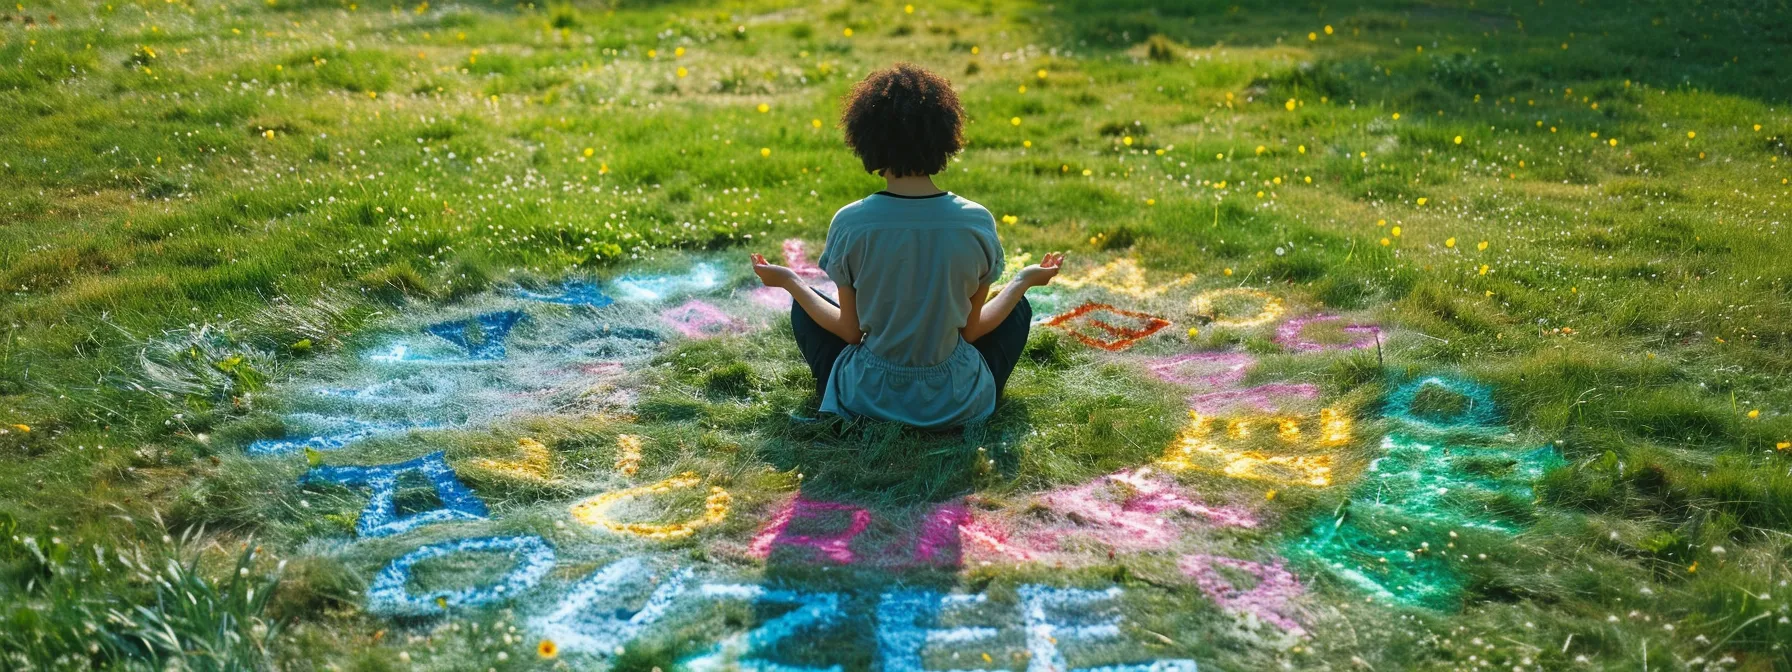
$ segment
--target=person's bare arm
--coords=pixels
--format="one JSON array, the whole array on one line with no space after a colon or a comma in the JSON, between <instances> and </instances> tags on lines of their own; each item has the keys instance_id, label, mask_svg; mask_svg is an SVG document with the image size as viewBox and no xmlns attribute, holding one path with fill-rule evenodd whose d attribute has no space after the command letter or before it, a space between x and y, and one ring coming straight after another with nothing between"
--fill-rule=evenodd
<instances>
[{"instance_id":1,"label":"person's bare arm","mask_svg":"<svg viewBox=\"0 0 1792 672\"><path fill-rule=\"evenodd\" d=\"M1046 255L1039 264L1025 268L993 298L987 298L989 288L987 284L980 285L971 298L972 306L965 328L960 332L966 341L975 341L993 330L1006 319L1030 288L1048 284L1060 270L1064 254L1054 252Z\"/></svg>"},{"instance_id":2,"label":"person's bare arm","mask_svg":"<svg viewBox=\"0 0 1792 672\"><path fill-rule=\"evenodd\" d=\"M864 335L860 328L856 308L856 292L849 286L839 286L839 305L835 306L822 299L820 295L810 288L789 268L769 263L763 255L753 254L752 258L754 271L766 286L784 289L792 296L793 301L821 326L849 343L861 343Z\"/></svg>"}]
</instances>

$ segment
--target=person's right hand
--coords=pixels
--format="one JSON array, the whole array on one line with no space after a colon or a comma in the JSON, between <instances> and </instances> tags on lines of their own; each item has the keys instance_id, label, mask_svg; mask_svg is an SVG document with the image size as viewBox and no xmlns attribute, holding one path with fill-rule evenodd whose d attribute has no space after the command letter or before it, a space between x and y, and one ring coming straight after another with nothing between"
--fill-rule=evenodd
<instances>
[{"instance_id":1,"label":"person's right hand","mask_svg":"<svg viewBox=\"0 0 1792 672\"><path fill-rule=\"evenodd\" d=\"M1031 265L1018 272L1014 280L1029 288L1045 286L1060 272L1064 254L1059 252L1053 252L1045 255L1039 264Z\"/></svg>"},{"instance_id":2,"label":"person's right hand","mask_svg":"<svg viewBox=\"0 0 1792 672\"><path fill-rule=\"evenodd\" d=\"M789 290L801 284L800 277L790 268L769 263L762 254L750 254L754 272L761 280L765 286Z\"/></svg>"}]
</instances>

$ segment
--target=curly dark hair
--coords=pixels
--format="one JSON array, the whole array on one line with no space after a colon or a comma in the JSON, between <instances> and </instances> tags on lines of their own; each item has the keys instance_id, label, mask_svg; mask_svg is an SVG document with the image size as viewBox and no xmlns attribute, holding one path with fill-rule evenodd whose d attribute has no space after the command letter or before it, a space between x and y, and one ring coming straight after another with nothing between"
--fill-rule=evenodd
<instances>
[{"instance_id":1,"label":"curly dark hair","mask_svg":"<svg viewBox=\"0 0 1792 672\"><path fill-rule=\"evenodd\" d=\"M868 173L887 172L892 178L936 174L944 170L950 157L962 149L964 113L957 96L945 78L910 63L898 63L890 68L874 72L857 84L845 98L842 124L845 130L845 142L861 160Z\"/></svg>"}]
</instances>

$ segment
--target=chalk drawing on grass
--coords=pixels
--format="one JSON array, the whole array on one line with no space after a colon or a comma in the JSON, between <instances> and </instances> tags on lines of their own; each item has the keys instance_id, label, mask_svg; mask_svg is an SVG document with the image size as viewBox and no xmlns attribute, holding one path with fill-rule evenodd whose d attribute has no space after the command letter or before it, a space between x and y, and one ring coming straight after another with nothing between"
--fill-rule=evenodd
<instances>
[{"instance_id":1,"label":"chalk drawing on grass","mask_svg":"<svg viewBox=\"0 0 1792 672\"><path fill-rule=\"evenodd\" d=\"M360 466L324 466L312 468L299 481L310 484L325 483L368 488L372 491L370 499L356 521L356 534L361 537L382 537L398 534L429 524L454 521L483 520L489 515L485 504L461 483L446 461L442 452L435 452L409 461L384 465ZM396 502L401 476L413 472L428 480L441 507L404 516L399 515Z\"/></svg>"},{"instance_id":2,"label":"chalk drawing on grass","mask_svg":"<svg viewBox=\"0 0 1792 672\"><path fill-rule=\"evenodd\" d=\"M263 456L289 453L308 448L321 451L335 450L362 440L403 433L415 429L433 428L438 425L406 421L364 420L346 417L330 416L314 413L295 413L283 417L287 424L304 429L304 433L277 439L262 439L251 442L245 449L248 455Z\"/></svg>"},{"instance_id":3,"label":"chalk drawing on grass","mask_svg":"<svg viewBox=\"0 0 1792 672\"><path fill-rule=\"evenodd\" d=\"M448 609L480 606L510 599L535 586L557 564L554 549L538 536L466 538L422 546L391 561L374 578L368 590L368 610L374 613L392 616L425 616L445 613ZM415 564L466 554L502 552L510 556L513 564L510 570L489 585L439 590L416 595L410 590Z\"/></svg>"},{"instance_id":4,"label":"chalk drawing on grass","mask_svg":"<svg viewBox=\"0 0 1792 672\"><path fill-rule=\"evenodd\" d=\"M719 268L711 262L699 262L682 274L625 275L611 282L610 286L617 300L628 302L657 302L680 295L704 293L716 289L720 284L722 276Z\"/></svg>"},{"instance_id":5,"label":"chalk drawing on grass","mask_svg":"<svg viewBox=\"0 0 1792 672\"><path fill-rule=\"evenodd\" d=\"M775 663L760 657L776 651L780 644L801 633L823 630L839 622L844 615L840 606L841 596L835 593L820 593L773 589L755 585L729 584L707 584L698 589L701 595L709 599L746 601L757 606L767 604L792 605L792 610L762 623L756 628L726 637L704 652L682 661L681 667L696 672L728 670L758 670L782 672L818 672L822 670L841 671L840 665L818 668Z\"/></svg>"},{"instance_id":6,"label":"chalk drawing on grass","mask_svg":"<svg viewBox=\"0 0 1792 672\"><path fill-rule=\"evenodd\" d=\"M1283 299L1263 291L1246 288L1225 288L1201 292L1192 302L1192 312L1208 319L1213 326L1220 327L1248 329L1268 324L1281 317L1286 309Z\"/></svg>"},{"instance_id":7,"label":"chalk drawing on grass","mask_svg":"<svg viewBox=\"0 0 1792 672\"><path fill-rule=\"evenodd\" d=\"M803 497L799 494L775 513L770 521L755 535L748 548L748 555L760 559L768 558L775 548L803 549L815 557L841 564L852 564L858 557L851 547L853 540L870 526L872 515L868 510L854 505L812 500ZM820 520L833 520L839 524L837 530L804 532L791 530L793 523L801 530L814 527Z\"/></svg>"},{"instance_id":8,"label":"chalk drawing on grass","mask_svg":"<svg viewBox=\"0 0 1792 672\"><path fill-rule=\"evenodd\" d=\"M1194 274L1186 274L1166 282L1153 283L1148 281L1144 268L1132 257L1121 257L1077 275L1061 275L1052 282L1069 289L1097 289L1138 299L1157 298L1172 290L1186 285L1195 279Z\"/></svg>"},{"instance_id":9,"label":"chalk drawing on grass","mask_svg":"<svg viewBox=\"0 0 1792 672\"><path fill-rule=\"evenodd\" d=\"M1107 665L1091 668L1072 668L1065 652L1066 645L1100 643L1123 639L1120 629L1121 617L1116 603L1125 593L1117 586L1102 590L1059 588L1028 584L1019 588L1028 659L1027 672L1062 672L1080 669L1108 672L1197 672L1196 661L1183 659L1161 660L1140 663Z\"/></svg>"},{"instance_id":10,"label":"chalk drawing on grass","mask_svg":"<svg viewBox=\"0 0 1792 672\"><path fill-rule=\"evenodd\" d=\"M608 492L575 504L570 511L573 518L586 526L602 528L618 534L626 534L657 540L681 539L694 535L697 530L726 520L731 507L731 496L721 487L711 487L705 501L703 513L687 521L671 523L640 523L620 522L613 519L611 509L623 503L669 493L675 490L698 487L702 480L693 472L686 472L671 478L651 484Z\"/></svg>"},{"instance_id":11,"label":"chalk drawing on grass","mask_svg":"<svg viewBox=\"0 0 1792 672\"><path fill-rule=\"evenodd\" d=\"M1314 325L1328 325L1342 322L1342 317L1322 314L1287 320L1278 327L1275 341L1284 347L1299 352L1313 352L1370 348L1378 344L1381 331L1378 326L1352 323L1345 323L1338 326L1339 335L1349 340L1310 340L1307 331Z\"/></svg>"},{"instance_id":12,"label":"chalk drawing on grass","mask_svg":"<svg viewBox=\"0 0 1792 672\"><path fill-rule=\"evenodd\" d=\"M643 457L643 439L639 436L623 434L617 436L617 456L614 467L617 472L623 476L631 478L638 473Z\"/></svg>"},{"instance_id":13,"label":"chalk drawing on grass","mask_svg":"<svg viewBox=\"0 0 1792 672\"><path fill-rule=\"evenodd\" d=\"M610 306L615 300L603 293L597 284L586 280L568 279L552 292L536 292L520 288L514 291L519 297L535 301L565 305L598 308Z\"/></svg>"},{"instance_id":14,"label":"chalk drawing on grass","mask_svg":"<svg viewBox=\"0 0 1792 672\"><path fill-rule=\"evenodd\" d=\"M425 331L462 348L471 360L500 360L506 357L506 340L516 324L527 318L523 312L513 310L484 313L473 319L441 322L426 327Z\"/></svg>"},{"instance_id":15,"label":"chalk drawing on grass","mask_svg":"<svg viewBox=\"0 0 1792 672\"><path fill-rule=\"evenodd\" d=\"M1462 581L1449 563L1458 534L1510 535L1528 526L1534 507L1533 483L1562 461L1549 447L1525 451L1441 442L1423 438L1444 431L1473 436L1500 429L1498 412L1489 387L1472 381L1433 375L1395 388L1385 400L1385 414L1400 426L1382 439L1383 454L1372 462L1346 502L1333 516L1315 522L1308 535L1291 546L1294 553L1315 559L1328 571L1378 598L1437 609L1458 607Z\"/></svg>"},{"instance_id":16,"label":"chalk drawing on grass","mask_svg":"<svg viewBox=\"0 0 1792 672\"><path fill-rule=\"evenodd\" d=\"M1348 443L1351 436L1351 420L1335 409L1322 409L1318 416L1245 416L1223 419L1191 412L1191 421L1157 464L1174 471L1199 470L1245 480L1256 480L1285 485L1328 486L1332 479L1333 456L1329 451Z\"/></svg>"},{"instance_id":17,"label":"chalk drawing on grass","mask_svg":"<svg viewBox=\"0 0 1792 672\"><path fill-rule=\"evenodd\" d=\"M1119 309L1109 305L1089 302L1071 311L1053 317L1046 321L1046 325L1063 329L1078 340L1088 345L1110 351L1124 350L1170 325L1169 321L1145 313Z\"/></svg>"},{"instance_id":18,"label":"chalk drawing on grass","mask_svg":"<svg viewBox=\"0 0 1792 672\"><path fill-rule=\"evenodd\" d=\"M783 548L778 558L798 562L876 566L891 569L952 568L972 559L985 563L1034 560L1034 553L1009 540L1008 532L976 514L960 500L933 505L914 522L880 519L874 512L853 504L812 500L799 494L775 509L767 523L754 535L743 554L764 561Z\"/></svg>"},{"instance_id":19,"label":"chalk drawing on grass","mask_svg":"<svg viewBox=\"0 0 1792 672\"><path fill-rule=\"evenodd\" d=\"M1164 381L1185 386L1212 388L1228 388L1243 380L1258 360L1253 356L1245 353L1219 352L1197 352L1155 359L1147 362L1147 370Z\"/></svg>"},{"instance_id":20,"label":"chalk drawing on grass","mask_svg":"<svg viewBox=\"0 0 1792 672\"><path fill-rule=\"evenodd\" d=\"M512 460L498 460L487 458L477 458L470 463L477 469L513 479L543 483L549 483L558 480L551 477L553 466L551 453L547 446L532 438L522 437L517 440L517 446L520 456Z\"/></svg>"},{"instance_id":21,"label":"chalk drawing on grass","mask_svg":"<svg viewBox=\"0 0 1792 672\"><path fill-rule=\"evenodd\" d=\"M1265 563L1205 554L1190 554L1182 557L1178 564L1183 573L1194 580L1205 595L1217 605L1227 610L1275 626L1292 635L1303 636L1307 632L1292 616L1295 602L1305 591L1296 576L1286 569L1282 560ZM1240 587L1226 570L1249 576L1254 585L1247 588Z\"/></svg>"},{"instance_id":22,"label":"chalk drawing on grass","mask_svg":"<svg viewBox=\"0 0 1792 672\"><path fill-rule=\"evenodd\" d=\"M1419 428L1445 430L1488 428L1499 424L1499 414L1489 387L1472 381L1444 376L1430 376L1403 384L1390 392L1386 399L1385 412L1388 417Z\"/></svg>"},{"instance_id":23,"label":"chalk drawing on grass","mask_svg":"<svg viewBox=\"0 0 1792 672\"><path fill-rule=\"evenodd\" d=\"M552 610L529 621L531 630L546 639L553 641L561 650L582 653L602 658L620 654L628 643L665 617L679 598L688 592L686 586L695 573L689 568L658 570L641 558L629 557L610 563L571 586ZM643 596L645 600L637 610L627 607Z\"/></svg>"},{"instance_id":24,"label":"chalk drawing on grass","mask_svg":"<svg viewBox=\"0 0 1792 672\"><path fill-rule=\"evenodd\" d=\"M1457 605L1462 582L1442 555L1451 549L1453 532L1446 526L1400 517L1393 507L1360 506L1348 501L1335 516L1316 522L1309 535L1292 544L1290 555L1308 557L1318 561L1325 570L1377 599L1436 609L1450 609Z\"/></svg>"},{"instance_id":25,"label":"chalk drawing on grass","mask_svg":"<svg viewBox=\"0 0 1792 672\"><path fill-rule=\"evenodd\" d=\"M1518 531L1535 501L1532 484L1563 461L1548 447L1519 452L1505 449L1456 446L1426 442L1398 430L1383 437L1381 456L1372 461L1352 493L1355 500L1400 509L1412 517L1455 526L1509 532Z\"/></svg>"},{"instance_id":26,"label":"chalk drawing on grass","mask_svg":"<svg viewBox=\"0 0 1792 672\"><path fill-rule=\"evenodd\" d=\"M1203 415L1214 416L1246 412L1272 413L1289 410L1304 402L1318 400L1320 390L1316 385L1301 383L1270 383L1247 388L1223 390L1198 394L1189 397L1189 404L1192 411Z\"/></svg>"},{"instance_id":27,"label":"chalk drawing on grass","mask_svg":"<svg viewBox=\"0 0 1792 672\"><path fill-rule=\"evenodd\" d=\"M1089 483L1046 493L1038 497L1038 503L1071 522L1044 528L1031 536L1030 545L1038 551L1047 553L1067 550L1067 543L1085 539L1097 547L1123 552L1149 551L1170 548L1192 521L1216 527L1255 528L1259 522L1249 510L1233 506L1212 507L1190 499L1172 479L1147 467L1101 477Z\"/></svg>"},{"instance_id":28,"label":"chalk drawing on grass","mask_svg":"<svg viewBox=\"0 0 1792 672\"><path fill-rule=\"evenodd\" d=\"M876 608L878 667L885 672L924 672L929 669L924 663L930 648L962 648L971 647L988 650L1003 632L1000 628L983 626L938 627L937 622L973 614L990 603L985 594L948 595L922 590L900 590L881 594Z\"/></svg>"},{"instance_id":29,"label":"chalk drawing on grass","mask_svg":"<svg viewBox=\"0 0 1792 672\"><path fill-rule=\"evenodd\" d=\"M738 321L724 313L714 305L697 299L691 299L682 304L661 313L661 319L687 338L706 338L740 330L741 326Z\"/></svg>"},{"instance_id":30,"label":"chalk drawing on grass","mask_svg":"<svg viewBox=\"0 0 1792 672\"><path fill-rule=\"evenodd\" d=\"M383 381L359 387L340 387L318 386L310 390L321 398L338 399L361 405L386 407L393 406L412 408L435 406L451 398L459 391L454 379L435 376L410 376L402 378Z\"/></svg>"},{"instance_id":31,"label":"chalk drawing on grass","mask_svg":"<svg viewBox=\"0 0 1792 672\"><path fill-rule=\"evenodd\" d=\"M1018 649L1012 659L1025 659L1027 672L1194 672L1199 668L1193 660L1173 659L1079 667L1070 665L1071 656L1113 659L1130 648L1124 636L1117 602L1124 594L1118 586L1100 591L1026 584L1019 587L1019 613L1005 612L984 594L950 594L910 589L890 591L880 595L876 609L877 668L887 672L926 672L928 659L943 660L945 654L966 650L982 652L983 664L971 669L1009 669L1007 654L998 664L989 652ZM944 623L973 623L948 627Z\"/></svg>"}]
</instances>

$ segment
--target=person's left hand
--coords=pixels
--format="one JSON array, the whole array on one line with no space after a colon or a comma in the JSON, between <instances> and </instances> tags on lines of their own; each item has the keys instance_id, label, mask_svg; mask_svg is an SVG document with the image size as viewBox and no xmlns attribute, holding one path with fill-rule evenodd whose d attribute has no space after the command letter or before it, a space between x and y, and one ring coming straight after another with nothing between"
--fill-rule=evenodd
<instances>
[{"instance_id":1,"label":"person's left hand","mask_svg":"<svg viewBox=\"0 0 1792 672\"><path fill-rule=\"evenodd\" d=\"M765 286L792 290L801 284L801 279L793 270L787 267L769 263L762 254L752 254L753 270Z\"/></svg>"},{"instance_id":2,"label":"person's left hand","mask_svg":"<svg viewBox=\"0 0 1792 672\"><path fill-rule=\"evenodd\" d=\"M1053 252L1045 255L1039 264L1031 265L1023 269L1016 274L1015 281L1028 288L1045 286L1058 274L1061 269L1064 254L1059 252Z\"/></svg>"}]
</instances>

